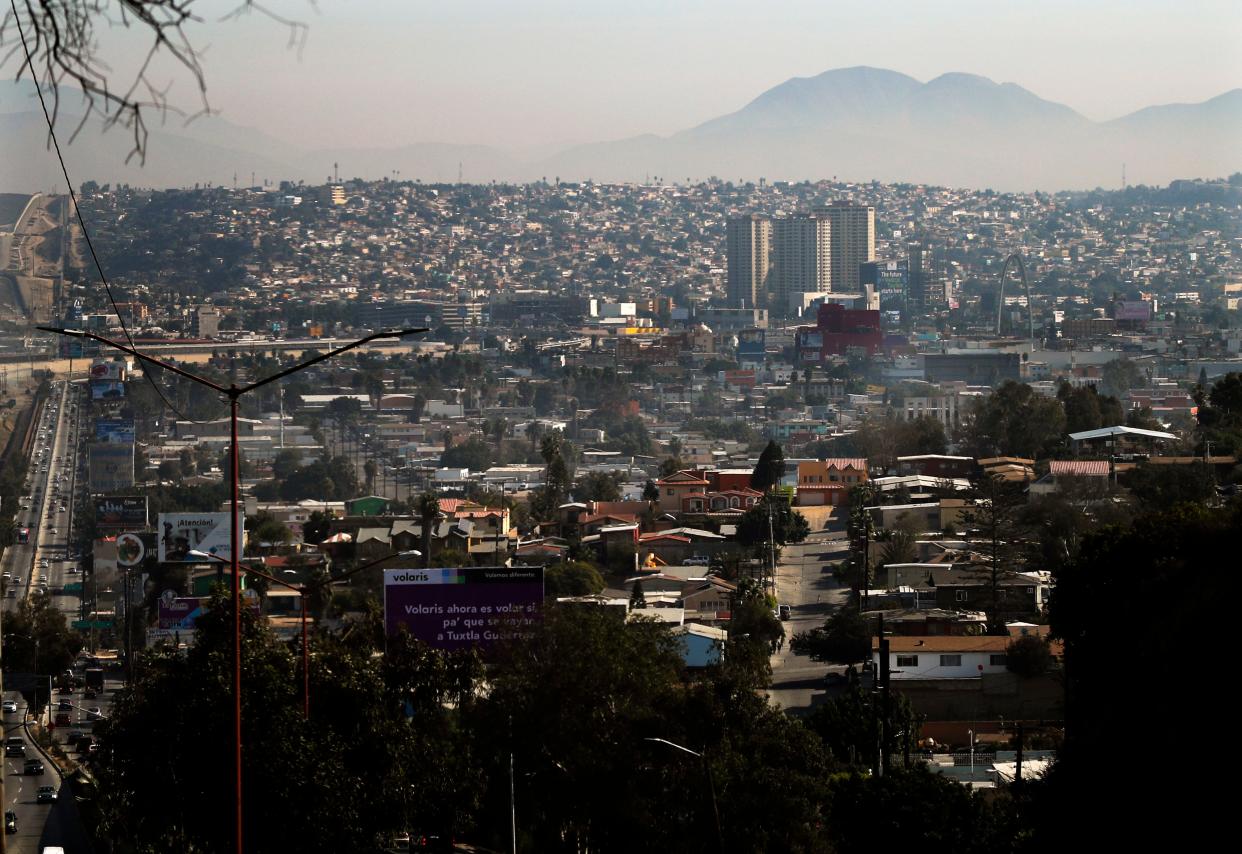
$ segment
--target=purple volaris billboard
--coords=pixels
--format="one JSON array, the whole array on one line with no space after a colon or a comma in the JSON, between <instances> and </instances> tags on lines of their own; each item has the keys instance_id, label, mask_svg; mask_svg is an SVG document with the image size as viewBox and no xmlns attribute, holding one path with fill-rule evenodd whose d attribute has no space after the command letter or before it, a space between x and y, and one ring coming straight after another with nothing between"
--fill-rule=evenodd
<instances>
[{"instance_id":1,"label":"purple volaris billboard","mask_svg":"<svg viewBox=\"0 0 1242 854\"><path fill-rule=\"evenodd\" d=\"M409 569L389 569L384 571L385 632L392 635L404 626L411 636L442 650L455 650L473 647L487 648L498 641L510 638L541 618L544 591L542 567L503 567L484 567Z\"/></svg>"}]
</instances>

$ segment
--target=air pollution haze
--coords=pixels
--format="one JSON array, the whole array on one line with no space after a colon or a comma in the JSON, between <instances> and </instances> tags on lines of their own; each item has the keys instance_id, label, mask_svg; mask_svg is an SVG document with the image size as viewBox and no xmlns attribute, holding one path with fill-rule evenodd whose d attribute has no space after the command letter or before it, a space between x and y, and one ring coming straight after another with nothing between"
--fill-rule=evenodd
<instances>
[{"instance_id":1,"label":"air pollution haze","mask_svg":"<svg viewBox=\"0 0 1242 854\"><path fill-rule=\"evenodd\" d=\"M1093 121L1065 105L1046 100L1019 85L965 73L946 73L925 82L895 71L854 66L784 81L732 112L666 136L650 134L566 147L536 158L499 146L420 141L370 147L308 148L213 115L183 125L173 122L152 129L146 162L125 164L133 139L122 129L81 135L67 151L78 179L161 187L291 180L318 183L338 165L342 176L369 179L391 177L428 182L518 182L557 178L568 181L640 182L658 177L665 182L698 181L712 176L727 180L878 180L1015 191L1084 189L1119 186L1125 168L1131 183L1161 184L1179 178L1220 177L1242 169L1242 89L1233 89L1203 102L1153 105L1110 121ZM0 186L14 192L54 187L60 178L53 159L45 155L46 131L30 85L9 83L0 88L0 147L8 154L0 164ZM75 121L73 96L68 94L61 119L70 127Z\"/></svg>"}]
</instances>

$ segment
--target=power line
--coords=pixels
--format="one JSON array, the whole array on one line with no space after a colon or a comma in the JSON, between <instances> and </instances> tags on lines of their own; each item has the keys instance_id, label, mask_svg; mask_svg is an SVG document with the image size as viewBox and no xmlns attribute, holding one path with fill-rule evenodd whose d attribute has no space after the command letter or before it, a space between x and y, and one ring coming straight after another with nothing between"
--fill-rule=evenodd
<instances>
[{"instance_id":1,"label":"power line","mask_svg":"<svg viewBox=\"0 0 1242 854\"><path fill-rule=\"evenodd\" d=\"M137 350L130 332L121 313L99 259L80 209L72 180L68 172L35 68L24 30L16 6L16 0L10 0L11 7L31 77L37 93L53 147L65 181L74 212L95 267L130 347ZM219 417L198 421L187 416L175 407L145 366L142 373L168 409L181 419L195 423L206 423ZM62 242L61 252L66 251Z\"/></svg>"}]
</instances>

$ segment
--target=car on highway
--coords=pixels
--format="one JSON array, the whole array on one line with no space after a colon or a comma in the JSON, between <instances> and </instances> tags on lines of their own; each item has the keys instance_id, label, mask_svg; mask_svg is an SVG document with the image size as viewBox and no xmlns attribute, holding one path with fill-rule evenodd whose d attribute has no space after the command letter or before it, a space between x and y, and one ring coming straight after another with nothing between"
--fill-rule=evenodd
<instances>
[{"instance_id":1,"label":"car on highway","mask_svg":"<svg viewBox=\"0 0 1242 854\"><path fill-rule=\"evenodd\" d=\"M36 802L41 804L46 803L53 803L57 800L58 794L54 786L47 785L38 787L36 798Z\"/></svg>"},{"instance_id":2,"label":"car on highway","mask_svg":"<svg viewBox=\"0 0 1242 854\"><path fill-rule=\"evenodd\" d=\"M17 701L12 700L4 700L2 706L3 713L8 714L17 713L18 709Z\"/></svg>"},{"instance_id":3,"label":"car on highway","mask_svg":"<svg viewBox=\"0 0 1242 854\"><path fill-rule=\"evenodd\" d=\"M66 700L61 700L58 702L57 709L59 711L71 711L74 709L74 705L72 701Z\"/></svg>"},{"instance_id":4,"label":"car on highway","mask_svg":"<svg viewBox=\"0 0 1242 854\"><path fill-rule=\"evenodd\" d=\"M791 606L787 604L782 604L778 606L778 615L780 620L787 621L791 618Z\"/></svg>"},{"instance_id":5,"label":"car on highway","mask_svg":"<svg viewBox=\"0 0 1242 854\"><path fill-rule=\"evenodd\" d=\"M43 775L45 772L45 767L42 760L36 758L26 760L23 766L23 775Z\"/></svg>"},{"instance_id":6,"label":"car on highway","mask_svg":"<svg viewBox=\"0 0 1242 854\"><path fill-rule=\"evenodd\" d=\"M87 719L91 721L100 721L104 719L104 716L100 707L92 707L87 710Z\"/></svg>"},{"instance_id":7,"label":"car on highway","mask_svg":"<svg viewBox=\"0 0 1242 854\"><path fill-rule=\"evenodd\" d=\"M5 834L16 834L18 831L18 825L17 816L14 811L5 811Z\"/></svg>"},{"instance_id":8,"label":"car on highway","mask_svg":"<svg viewBox=\"0 0 1242 854\"><path fill-rule=\"evenodd\" d=\"M5 746L5 753L6 757L25 757L25 744L23 740L20 736L12 736L6 739Z\"/></svg>"}]
</instances>

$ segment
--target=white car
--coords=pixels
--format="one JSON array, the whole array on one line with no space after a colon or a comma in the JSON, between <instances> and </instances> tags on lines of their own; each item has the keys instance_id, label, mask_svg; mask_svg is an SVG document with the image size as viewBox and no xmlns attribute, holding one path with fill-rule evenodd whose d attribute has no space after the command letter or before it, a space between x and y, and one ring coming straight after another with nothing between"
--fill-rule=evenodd
<instances>
[{"instance_id":1,"label":"white car","mask_svg":"<svg viewBox=\"0 0 1242 854\"><path fill-rule=\"evenodd\" d=\"M2 711L6 714L13 714L18 712L18 706L16 701L10 700L4 700L2 706Z\"/></svg>"}]
</instances>

